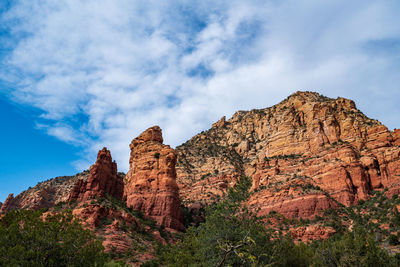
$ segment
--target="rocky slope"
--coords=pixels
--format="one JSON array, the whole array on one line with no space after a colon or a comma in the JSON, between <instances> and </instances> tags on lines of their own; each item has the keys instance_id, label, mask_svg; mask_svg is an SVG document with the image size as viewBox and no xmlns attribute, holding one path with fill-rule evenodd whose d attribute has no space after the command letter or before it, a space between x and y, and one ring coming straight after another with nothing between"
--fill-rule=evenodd
<instances>
[{"instance_id":1,"label":"rocky slope","mask_svg":"<svg viewBox=\"0 0 400 267\"><path fill-rule=\"evenodd\" d=\"M400 180L400 130L390 131L378 121L370 119L360 112L353 101L343 98L331 99L313 92L297 92L278 104L269 108L249 111L238 111L228 120L224 117L208 130L197 135L176 149L178 156L177 171L181 197L185 205L204 204L218 200L235 181L235 177L245 174L253 179L253 194L248 204L259 211L260 215L268 214L272 209L290 217L298 217L309 218L321 213L325 209L343 204L348 206L368 197L371 191L386 187L397 192Z\"/></svg>"},{"instance_id":2,"label":"rocky slope","mask_svg":"<svg viewBox=\"0 0 400 267\"><path fill-rule=\"evenodd\" d=\"M125 174L121 172L117 173L117 164L112 162L111 156L108 150L104 149L99 151L97 162L90 169L72 176L61 176L39 183L34 187L22 192L15 197L11 193L0 208L0 213L6 212L15 209L36 209L53 207L59 203L74 200L82 201L95 196L101 197L108 193L118 198L122 198L123 190L123 181ZM100 164L101 161L106 164ZM86 196L83 193L87 191ZM112 193L110 190L114 190Z\"/></svg>"},{"instance_id":3,"label":"rocky slope","mask_svg":"<svg viewBox=\"0 0 400 267\"><path fill-rule=\"evenodd\" d=\"M176 159L176 155L173 149L166 145L163 145L163 141L161 129L157 126L148 129L132 141L130 145L131 152L130 161L130 169L126 176L126 182L124 194L128 208L131 207L135 210L140 210L147 216L155 220L158 225L162 225L168 228L182 231L184 230L182 213L180 208L179 189L176 182L176 173L175 169Z\"/></svg>"},{"instance_id":4,"label":"rocky slope","mask_svg":"<svg viewBox=\"0 0 400 267\"><path fill-rule=\"evenodd\" d=\"M0 213L6 212L10 210L17 209L29 209L27 208L34 209L46 208L54 206L60 202L67 202L71 191L78 180L86 181L89 177L89 171L84 171L73 176L62 176L58 177L39 183L34 187L22 192L15 197L14 198L14 194L10 194L7 199L3 204L0 210Z\"/></svg>"}]
</instances>

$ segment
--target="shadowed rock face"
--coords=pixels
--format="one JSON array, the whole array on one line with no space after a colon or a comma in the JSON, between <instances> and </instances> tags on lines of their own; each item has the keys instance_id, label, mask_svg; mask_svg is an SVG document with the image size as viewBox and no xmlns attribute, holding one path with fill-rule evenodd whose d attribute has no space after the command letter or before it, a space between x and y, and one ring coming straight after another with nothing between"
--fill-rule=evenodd
<instances>
[{"instance_id":1,"label":"shadowed rock face","mask_svg":"<svg viewBox=\"0 0 400 267\"><path fill-rule=\"evenodd\" d=\"M122 200L123 192L123 178L117 174L117 165L112 159L110 151L104 148L98 152L97 160L95 164L91 166L90 171L89 177L87 181L82 180L78 180L75 185L71 192L68 201L85 201L97 197L97 198L104 197L108 195L116 198Z\"/></svg>"},{"instance_id":2,"label":"shadowed rock face","mask_svg":"<svg viewBox=\"0 0 400 267\"><path fill-rule=\"evenodd\" d=\"M176 181L176 173L175 169L176 159L176 155L173 149L166 145L161 144L163 141L161 129L157 126L148 129L132 141L130 145L131 152L130 159L130 169L126 176L124 195L128 207L132 207L133 209L142 211L145 215L154 219L159 225L163 225L168 228L183 231L184 229L182 216L180 207L179 190Z\"/></svg>"},{"instance_id":3,"label":"shadowed rock face","mask_svg":"<svg viewBox=\"0 0 400 267\"><path fill-rule=\"evenodd\" d=\"M211 129L197 135L176 149L178 155L177 172L181 198L186 205L215 202L226 193L226 188L233 185L237 176L244 174L252 178L254 193L248 203L250 207L260 208L259 214L263 215L275 210L289 217L312 217L327 208L338 206L338 201L346 206L368 197L371 191L386 188L395 193L400 186L400 130L390 131L378 121L370 119L360 112L353 101L342 98L333 99L311 92L297 92L275 106L264 109L237 112L228 120L223 118L213 125Z\"/></svg>"}]
</instances>

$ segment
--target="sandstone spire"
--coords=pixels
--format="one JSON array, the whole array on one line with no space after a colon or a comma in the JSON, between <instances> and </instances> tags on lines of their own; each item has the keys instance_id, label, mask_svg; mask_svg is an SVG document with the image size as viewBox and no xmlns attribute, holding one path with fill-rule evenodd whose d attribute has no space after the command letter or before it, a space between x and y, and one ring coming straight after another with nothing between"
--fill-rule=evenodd
<instances>
[{"instance_id":1,"label":"sandstone spire","mask_svg":"<svg viewBox=\"0 0 400 267\"><path fill-rule=\"evenodd\" d=\"M156 220L157 224L176 230L184 230L183 221L180 207L179 190L176 181L176 173L175 169L176 159L176 155L174 150L168 146L163 144L162 131L157 125L148 129L132 141L130 145L131 152L130 159L130 169L126 176L126 182L124 190L124 194L128 207L132 207L133 209L142 211L145 215Z\"/></svg>"},{"instance_id":2,"label":"sandstone spire","mask_svg":"<svg viewBox=\"0 0 400 267\"><path fill-rule=\"evenodd\" d=\"M123 182L122 178L118 176L117 171L117 165L112 159L110 151L105 148L101 149L98 153L97 159L95 164L91 166L90 171L90 175L87 181L81 180L81 179L76 182L71 192L69 197L69 201L77 200L78 201L84 201L96 197L103 197L107 195L113 196L118 199L122 199L123 191Z\"/></svg>"}]
</instances>

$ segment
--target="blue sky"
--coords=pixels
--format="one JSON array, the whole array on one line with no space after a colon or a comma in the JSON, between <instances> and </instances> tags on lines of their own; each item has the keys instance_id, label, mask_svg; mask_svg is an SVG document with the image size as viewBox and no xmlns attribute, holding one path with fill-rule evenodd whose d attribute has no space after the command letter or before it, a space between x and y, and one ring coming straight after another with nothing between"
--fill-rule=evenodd
<instances>
[{"instance_id":1,"label":"blue sky","mask_svg":"<svg viewBox=\"0 0 400 267\"><path fill-rule=\"evenodd\" d=\"M105 146L109 147L122 172L128 169L129 142L148 126L159 125L163 128L165 143L175 146L208 127L222 116L231 116L236 110L268 107L280 101L297 90L314 90L331 97L343 96L355 100L359 108L370 117L378 119L392 129L400 126L400 18L400 2L396 0L380 1L361 0L357 1L314 1L310 0L296 1L273 0L269 1L164 1L97 0L0 1L0 95L2 130L0 134L3 150L0 169L0 202L10 193L19 193L22 189L54 176L70 174L89 167L94 161L98 150Z\"/></svg>"},{"instance_id":2,"label":"blue sky","mask_svg":"<svg viewBox=\"0 0 400 267\"><path fill-rule=\"evenodd\" d=\"M0 97L0 125L3 125L1 133L0 143L3 153L0 154L0 160L1 164L0 173L1 180L0 199L4 200L8 193L12 193L19 192L26 189L31 186L33 187L37 182L42 181L48 178L64 175L72 175L76 172L69 163L78 159L79 148L67 144L51 136L46 135L36 128L34 122L34 117L35 111L25 107L21 107L11 104L6 100Z\"/></svg>"}]
</instances>

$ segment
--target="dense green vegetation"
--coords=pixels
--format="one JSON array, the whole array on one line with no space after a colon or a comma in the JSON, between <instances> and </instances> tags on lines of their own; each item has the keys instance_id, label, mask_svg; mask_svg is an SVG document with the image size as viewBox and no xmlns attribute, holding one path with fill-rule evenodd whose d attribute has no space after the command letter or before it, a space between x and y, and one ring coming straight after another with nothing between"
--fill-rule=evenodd
<instances>
[{"instance_id":1,"label":"dense green vegetation","mask_svg":"<svg viewBox=\"0 0 400 267\"><path fill-rule=\"evenodd\" d=\"M115 210L123 210L136 218L142 227L129 227L121 221L120 229L132 239L132 252L105 254L102 246L91 231L83 229L80 223L74 219L70 211L66 210L67 204L61 203L52 209L57 213L43 219L43 211L20 210L6 213L0 222L0 266L125 266L123 262L135 262L138 253L149 252L150 246L156 247L156 259L141 264L144 266L333 266L400 266L400 254L395 254L396 248L399 244L400 214L397 209L400 199L396 196L389 200L383 192L374 192L371 198L355 206L326 210L324 215L311 220L298 220L286 218L274 211L265 217L259 218L243 204L250 195L251 180L243 176L234 188L230 188L226 198L205 209L205 222L196 225L190 219L190 214L186 210L187 233L179 235L174 235L158 228L153 221L146 219L141 213L128 208L122 201L111 198L97 199L86 205L99 205ZM337 233L326 240L315 241L309 244L295 243L287 233L290 227L317 224L335 229ZM158 229L164 240L176 240L172 244L155 246L156 242L150 232ZM100 238L106 227L113 221L106 218L101 221L97 234ZM316 189L305 183L305 189ZM118 261L108 261L112 258Z\"/></svg>"},{"instance_id":2,"label":"dense green vegetation","mask_svg":"<svg viewBox=\"0 0 400 267\"><path fill-rule=\"evenodd\" d=\"M295 244L290 236L284 235L278 230L265 228L265 218L258 218L242 204L248 197L251 181L243 176L235 188L230 189L227 198L207 209L205 222L196 227L189 227L182 240L169 246L159 247L157 259L147 263L142 266L280 266L400 266L400 258L389 254L387 250L380 247L373 232L369 231L361 223L356 221L352 231L346 231L342 225L337 234L325 241L316 241L310 244L299 243Z\"/></svg>"},{"instance_id":3,"label":"dense green vegetation","mask_svg":"<svg viewBox=\"0 0 400 267\"><path fill-rule=\"evenodd\" d=\"M100 241L96 240L94 235L91 231L83 229L80 223L72 216L71 212L65 212L43 218L43 211L21 210L17 210L6 213L0 223L0 266L102 266L106 262L107 256L103 251L104 249Z\"/></svg>"}]
</instances>

